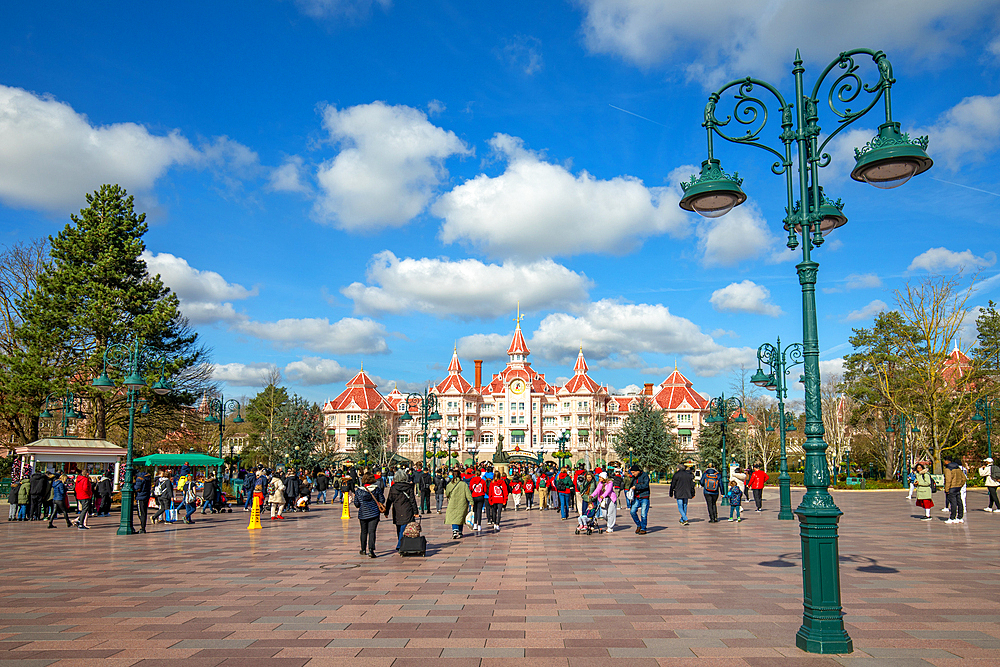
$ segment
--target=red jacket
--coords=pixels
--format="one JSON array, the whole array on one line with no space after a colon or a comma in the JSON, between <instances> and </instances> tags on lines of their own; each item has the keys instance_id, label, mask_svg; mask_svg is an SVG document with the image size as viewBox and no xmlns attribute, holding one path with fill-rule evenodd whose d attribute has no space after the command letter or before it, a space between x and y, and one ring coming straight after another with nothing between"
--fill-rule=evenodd
<instances>
[{"instance_id":1,"label":"red jacket","mask_svg":"<svg viewBox=\"0 0 1000 667\"><path fill-rule=\"evenodd\" d=\"M533 480L529 478L524 481L523 486L525 494L530 494L534 492L535 488L535 484Z\"/></svg>"},{"instance_id":2,"label":"red jacket","mask_svg":"<svg viewBox=\"0 0 1000 667\"><path fill-rule=\"evenodd\" d=\"M485 481L478 475L477 475L469 479L469 486L472 497L477 498L484 497L487 492L487 486Z\"/></svg>"},{"instance_id":3,"label":"red jacket","mask_svg":"<svg viewBox=\"0 0 1000 667\"><path fill-rule=\"evenodd\" d=\"M490 504L506 504L508 497L508 493L507 486L503 480L494 479L489 484L489 500Z\"/></svg>"},{"instance_id":4,"label":"red jacket","mask_svg":"<svg viewBox=\"0 0 1000 667\"><path fill-rule=\"evenodd\" d=\"M763 470L755 470L751 475L748 484L751 489L763 489L769 477Z\"/></svg>"},{"instance_id":5,"label":"red jacket","mask_svg":"<svg viewBox=\"0 0 1000 667\"><path fill-rule=\"evenodd\" d=\"M511 493L516 495L520 495L524 486L521 481L514 481L511 485Z\"/></svg>"},{"instance_id":6,"label":"red jacket","mask_svg":"<svg viewBox=\"0 0 1000 667\"><path fill-rule=\"evenodd\" d=\"M74 485L74 492L77 500L90 499L92 496L92 485L88 475L77 475Z\"/></svg>"}]
</instances>

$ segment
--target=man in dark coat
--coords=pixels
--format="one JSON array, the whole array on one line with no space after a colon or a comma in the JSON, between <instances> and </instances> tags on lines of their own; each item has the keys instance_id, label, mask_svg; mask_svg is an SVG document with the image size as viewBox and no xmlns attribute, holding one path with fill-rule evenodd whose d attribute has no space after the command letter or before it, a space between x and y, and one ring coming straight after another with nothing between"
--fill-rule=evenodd
<instances>
[{"instance_id":1,"label":"man in dark coat","mask_svg":"<svg viewBox=\"0 0 1000 667\"><path fill-rule=\"evenodd\" d=\"M202 496L203 500L203 506L202 515L209 511L215 514L216 508L216 494L218 485L215 477L213 473L209 473L208 477L204 483Z\"/></svg>"},{"instance_id":2,"label":"man in dark coat","mask_svg":"<svg viewBox=\"0 0 1000 667\"><path fill-rule=\"evenodd\" d=\"M150 473L144 470L135 475L133 486L135 494L135 500L134 505L137 510L140 523L139 533L146 533L146 526L148 514L148 505L151 494L152 486L152 481Z\"/></svg>"},{"instance_id":3,"label":"man in dark coat","mask_svg":"<svg viewBox=\"0 0 1000 667\"><path fill-rule=\"evenodd\" d=\"M113 488L112 482L106 473L103 473L96 487L96 491L101 500L100 505L100 510L99 514L106 516L110 515L111 508Z\"/></svg>"},{"instance_id":4,"label":"man in dark coat","mask_svg":"<svg viewBox=\"0 0 1000 667\"><path fill-rule=\"evenodd\" d=\"M672 478L670 486L669 495L677 500L678 507L680 515L680 523L683 525L689 525L687 514L688 501L695 496L695 481L693 470L695 463L692 461L687 461L675 472Z\"/></svg>"},{"instance_id":5,"label":"man in dark coat","mask_svg":"<svg viewBox=\"0 0 1000 667\"><path fill-rule=\"evenodd\" d=\"M299 481L293 469L289 469L284 479L284 496L286 500L286 510L297 511L295 504L299 491Z\"/></svg>"},{"instance_id":6,"label":"man in dark coat","mask_svg":"<svg viewBox=\"0 0 1000 667\"><path fill-rule=\"evenodd\" d=\"M30 477L29 496L29 516L30 520L41 520L41 509L43 504L47 498L51 487L51 482L48 476L40 470L36 470Z\"/></svg>"},{"instance_id":7,"label":"man in dark coat","mask_svg":"<svg viewBox=\"0 0 1000 667\"><path fill-rule=\"evenodd\" d=\"M432 475L428 471L422 470L418 472L420 480L419 486L420 494L420 510L425 513L430 513L430 505L431 485L433 481Z\"/></svg>"}]
</instances>

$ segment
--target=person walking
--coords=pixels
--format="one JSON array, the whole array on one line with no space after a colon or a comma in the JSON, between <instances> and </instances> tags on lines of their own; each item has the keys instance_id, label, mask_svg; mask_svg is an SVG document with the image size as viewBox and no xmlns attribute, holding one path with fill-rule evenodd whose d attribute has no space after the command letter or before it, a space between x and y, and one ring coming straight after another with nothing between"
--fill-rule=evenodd
<instances>
[{"instance_id":1,"label":"person walking","mask_svg":"<svg viewBox=\"0 0 1000 667\"><path fill-rule=\"evenodd\" d=\"M448 479L443 469L438 469L434 474L433 479L436 513L441 514L443 510L444 502L444 497L447 480Z\"/></svg>"},{"instance_id":2,"label":"person walking","mask_svg":"<svg viewBox=\"0 0 1000 667\"><path fill-rule=\"evenodd\" d=\"M314 486L317 492L316 505L327 504L327 491L329 487L329 477L321 470L316 473Z\"/></svg>"},{"instance_id":3,"label":"person walking","mask_svg":"<svg viewBox=\"0 0 1000 667\"><path fill-rule=\"evenodd\" d=\"M196 511L197 501L197 491L194 474L192 473L188 476L182 496L182 501L185 508L185 513L184 524L192 524L196 523L191 518ZM207 505L212 501L205 501Z\"/></svg>"},{"instance_id":4,"label":"person walking","mask_svg":"<svg viewBox=\"0 0 1000 667\"><path fill-rule=\"evenodd\" d=\"M285 476L283 480L284 487L285 509L293 512L297 511L295 504L299 491L299 480L293 469L289 468L286 472Z\"/></svg>"},{"instance_id":5,"label":"person walking","mask_svg":"<svg viewBox=\"0 0 1000 667\"><path fill-rule=\"evenodd\" d=\"M909 500L913 499L913 494L915 490L915 480L916 476L912 469L907 473L907 480L909 488L908 493L907 499ZM1000 508L1000 503L998 503L998 508ZM991 462L992 462L992 459L987 459Z\"/></svg>"},{"instance_id":6,"label":"person walking","mask_svg":"<svg viewBox=\"0 0 1000 667\"><path fill-rule=\"evenodd\" d=\"M214 513L216 512L215 498L216 496L217 482L213 473L209 472L208 477L204 482L202 494L203 503L202 512L203 515L209 512Z\"/></svg>"},{"instance_id":7,"label":"person walking","mask_svg":"<svg viewBox=\"0 0 1000 667\"><path fill-rule=\"evenodd\" d=\"M510 494L513 500L513 511L517 512L523 501L523 497L524 483L518 474L511 481L510 490Z\"/></svg>"},{"instance_id":8,"label":"person walking","mask_svg":"<svg viewBox=\"0 0 1000 667\"><path fill-rule=\"evenodd\" d=\"M270 520L284 520L283 511L286 506L287 500L286 488L284 480L278 475L274 475L268 482L267 488L268 500L270 507Z\"/></svg>"},{"instance_id":9,"label":"person walking","mask_svg":"<svg viewBox=\"0 0 1000 667\"><path fill-rule=\"evenodd\" d=\"M606 533L613 533L617 518L617 493L614 487L614 483L609 477L607 471L602 471L599 475L594 491L592 493L592 499L598 504L606 519L607 525Z\"/></svg>"},{"instance_id":10,"label":"person walking","mask_svg":"<svg viewBox=\"0 0 1000 667\"><path fill-rule=\"evenodd\" d=\"M549 478L545 471L541 471L538 476L536 486L539 504L539 511L547 510L549 506L548 499L548 488Z\"/></svg>"},{"instance_id":11,"label":"person walking","mask_svg":"<svg viewBox=\"0 0 1000 667\"><path fill-rule=\"evenodd\" d=\"M623 509L625 479L624 479L621 468L615 468L610 475L614 490L617 497L616 509Z\"/></svg>"},{"instance_id":12,"label":"person walking","mask_svg":"<svg viewBox=\"0 0 1000 667\"><path fill-rule=\"evenodd\" d=\"M85 474L81 474L76 477L74 488L74 493L80 509L80 513L76 522L78 529L83 530L88 529L87 522L90 511L93 492L92 484L90 478Z\"/></svg>"},{"instance_id":13,"label":"person walking","mask_svg":"<svg viewBox=\"0 0 1000 667\"><path fill-rule=\"evenodd\" d=\"M689 500L695 496L695 482L693 470L695 465L693 461L687 461L679 467L672 477L669 492L669 496L676 499L680 516L680 524L685 526L689 525L687 513Z\"/></svg>"},{"instance_id":14,"label":"person walking","mask_svg":"<svg viewBox=\"0 0 1000 667\"><path fill-rule=\"evenodd\" d=\"M369 472L364 474L361 479L361 483L354 491L354 504L358 511L358 517L360 525L360 540L361 548L359 553L363 556L367 553L370 558L378 558L375 552L377 527L385 502L385 498L382 488L377 484L373 474Z\"/></svg>"},{"instance_id":15,"label":"person walking","mask_svg":"<svg viewBox=\"0 0 1000 667\"><path fill-rule=\"evenodd\" d=\"M482 527L483 512L487 499L487 481L481 477L479 471L474 471L472 475L468 480L468 485L472 498L473 515L474 514L472 529L474 531L481 531ZM465 515L462 516L462 523L465 519Z\"/></svg>"},{"instance_id":16,"label":"person walking","mask_svg":"<svg viewBox=\"0 0 1000 667\"><path fill-rule=\"evenodd\" d=\"M922 463L917 463L913 471L915 476L914 481L916 489L916 506L922 508L925 513L925 517L918 517L922 520L927 521L933 520L930 514L934 504L932 498L932 478Z\"/></svg>"},{"instance_id":17,"label":"person walking","mask_svg":"<svg viewBox=\"0 0 1000 667\"><path fill-rule=\"evenodd\" d=\"M9 509L8 521L13 521L18 520L18 513L19 505L18 498L20 485L17 481L13 481L11 484L8 497Z\"/></svg>"},{"instance_id":18,"label":"person walking","mask_svg":"<svg viewBox=\"0 0 1000 667\"><path fill-rule=\"evenodd\" d=\"M468 512L475 502L469 486L457 473L448 474L448 479L445 492L448 502L445 517L445 523L451 525L453 533L453 539L460 539L463 535L463 530Z\"/></svg>"},{"instance_id":19,"label":"person walking","mask_svg":"<svg viewBox=\"0 0 1000 667\"><path fill-rule=\"evenodd\" d=\"M730 481L736 481L737 485L744 496L749 500L749 496L746 485L747 476L741 467L737 466L730 472Z\"/></svg>"},{"instance_id":20,"label":"person walking","mask_svg":"<svg viewBox=\"0 0 1000 667\"><path fill-rule=\"evenodd\" d=\"M555 477L555 490L557 494L561 520L568 520L571 495L575 492L573 479L570 474L568 467L564 466L560 472Z\"/></svg>"},{"instance_id":21,"label":"person walking","mask_svg":"<svg viewBox=\"0 0 1000 667\"><path fill-rule=\"evenodd\" d=\"M490 481L488 486L489 506L489 519L495 532L499 532L502 517L502 513L507 503L509 493L505 478L501 477Z\"/></svg>"},{"instance_id":22,"label":"person walking","mask_svg":"<svg viewBox=\"0 0 1000 667\"><path fill-rule=\"evenodd\" d=\"M631 489L634 495L630 507L630 513L636 526L636 534L645 535L650 504L650 479L648 473L643 471L637 463L630 467L630 475L632 479Z\"/></svg>"},{"instance_id":23,"label":"person walking","mask_svg":"<svg viewBox=\"0 0 1000 667\"><path fill-rule=\"evenodd\" d=\"M420 482L419 486L420 496L420 511L426 514L430 513L430 506L431 488L433 481L433 477L429 471L421 470L417 473Z\"/></svg>"},{"instance_id":24,"label":"person walking","mask_svg":"<svg viewBox=\"0 0 1000 667\"><path fill-rule=\"evenodd\" d=\"M769 478L768 474L762 469L756 466L748 481L748 485L753 495L756 507L755 512L762 512L762 496L764 487Z\"/></svg>"},{"instance_id":25,"label":"person walking","mask_svg":"<svg viewBox=\"0 0 1000 667\"><path fill-rule=\"evenodd\" d=\"M34 473L30 476L29 497L30 508L29 509L29 517L31 521L41 520L43 504L48 495L49 491L50 481L47 475L39 469L36 469Z\"/></svg>"},{"instance_id":26,"label":"person walking","mask_svg":"<svg viewBox=\"0 0 1000 667\"><path fill-rule=\"evenodd\" d=\"M703 489L703 494L706 501L709 517L709 523L714 523L718 522L718 512L717 503L720 495L721 487L720 475L710 462L707 467L703 472L700 483Z\"/></svg>"},{"instance_id":27,"label":"person walking","mask_svg":"<svg viewBox=\"0 0 1000 667\"><path fill-rule=\"evenodd\" d=\"M30 497L30 477L24 477L17 486L18 491L17 498L18 513L17 518L18 521L26 521L29 519Z\"/></svg>"},{"instance_id":28,"label":"person walking","mask_svg":"<svg viewBox=\"0 0 1000 667\"><path fill-rule=\"evenodd\" d=\"M104 472L97 484L96 491L101 500L100 507L100 514L104 516L109 516L111 511L112 502L113 484L106 471Z\"/></svg>"},{"instance_id":29,"label":"person walking","mask_svg":"<svg viewBox=\"0 0 1000 667\"><path fill-rule=\"evenodd\" d=\"M962 488L966 483L966 477L959 464L954 458L945 457L946 464L944 470L944 487L950 506L950 518L944 523L964 523L964 504L961 497Z\"/></svg>"},{"instance_id":30,"label":"person walking","mask_svg":"<svg viewBox=\"0 0 1000 667\"><path fill-rule=\"evenodd\" d=\"M533 475L529 473L525 476L522 484L525 497L526 512L532 510L534 506L534 496L536 488L536 481Z\"/></svg>"},{"instance_id":31,"label":"person walking","mask_svg":"<svg viewBox=\"0 0 1000 667\"><path fill-rule=\"evenodd\" d=\"M68 509L66 505L66 475L61 475L52 482L53 504L53 510L49 516L48 524L48 528L55 528L54 522L60 512L62 511L67 527L71 527L71 523Z\"/></svg>"},{"instance_id":32,"label":"person walking","mask_svg":"<svg viewBox=\"0 0 1000 667\"><path fill-rule=\"evenodd\" d=\"M998 487L1000 487L1000 466L995 466L992 458L987 458L983 460L985 465L979 468L979 475L985 479L985 486L989 495L989 504L983 511L990 512L1000 512L1000 498L998 498Z\"/></svg>"},{"instance_id":33,"label":"person walking","mask_svg":"<svg viewBox=\"0 0 1000 667\"><path fill-rule=\"evenodd\" d=\"M139 533L145 535L148 513L149 500L151 495L152 480L150 475L147 471L143 470L136 475L133 484L133 488L135 495L135 506L138 514L140 526Z\"/></svg>"},{"instance_id":34,"label":"person walking","mask_svg":"<svg viewBox=\"0 0 1000 667\"><path fill-rule=\"evenodd\" d=\"M393 523L396 528L397 536L397 544L394 550L399 551L404 530L407 525L420 518L420 514L413 485L405 473L400 473L396 477L386 497L384 516L388 517L391 509L393 517ZM423 475L419 470L416 475Z\"/></svg>"},{"instance_id":35,"label":"person walking","mask_svg":"<svg viewBox=\"0 0 1000 667\"><path fill-rule=\"evenodd\" d=\"M161 470L160 475L156 483L153 493L159 508L152 518L152 522L155 526L158 520L162 523L166 520L164 518L173 498L174 490L173 482L171 478L169 470Z\"/></svg>"},{"instance_id":36,"label":"person walking","mask_svg":"<svg viewBox=\"0 0 1000 667\"><path fill-rule=\"evenodd\" d=\"M730 506L730 513L729 522L742 522L741 511L741 506L744 496L744 492L740 487L736 479L731 479L729 483L728 495L728 499Z\"/></svg>"},{"instance_id":37,"label":"person walking","mask_svg":"<svg viewBox=\"0 0 1000 667\"><path fill-rule=\"evenodd\" d=\"M596 479L592 471L587 471L579 477L576 482L580 495L580 501L578 505L581 515L587 512L593 500L592 495L597 485Z\"/></svg>"}]
</instances>

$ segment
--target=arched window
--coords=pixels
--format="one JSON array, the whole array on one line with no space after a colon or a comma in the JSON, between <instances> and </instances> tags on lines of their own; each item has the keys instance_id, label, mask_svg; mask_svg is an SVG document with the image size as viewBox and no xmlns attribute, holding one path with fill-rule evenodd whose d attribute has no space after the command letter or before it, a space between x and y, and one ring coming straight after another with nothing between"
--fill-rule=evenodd
<instances>
[{"instance_id":1,"label":"arched window","mask_svg":"<svg viewBox=\"0 0 1000 667\"><path fill-rule=\"evenodd\" d=\"M494 433L485 432L487 433L482 433L480 439L480 443L484 445L494 445Z\"/></svg>"}]
</instances>

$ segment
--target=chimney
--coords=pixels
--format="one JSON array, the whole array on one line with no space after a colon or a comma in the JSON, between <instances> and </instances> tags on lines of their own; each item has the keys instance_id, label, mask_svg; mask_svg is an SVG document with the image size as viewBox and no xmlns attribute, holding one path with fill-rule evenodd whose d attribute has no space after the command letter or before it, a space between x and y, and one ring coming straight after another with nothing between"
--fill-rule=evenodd
<instances>
[{"instance_id":1,"label":"chimney","mask_svg":"<svg viewBox=\"0 0 1000 667\"><path fill-rule=\"evenodd\" d=\"M653 383L645 383L644 386L643 394L649 396L653 396Z\"/></svg>"},{"instance_id":2,"label":"chimney","mask_svg":"<svg viewBox=\"0 0 1000 667\"><path fill-rule=\"evenodd\" d=\"M474 360L475 368L475 389L480 389L482 385L482 368L483 360Z\"/></svg>"}]
</instances>

